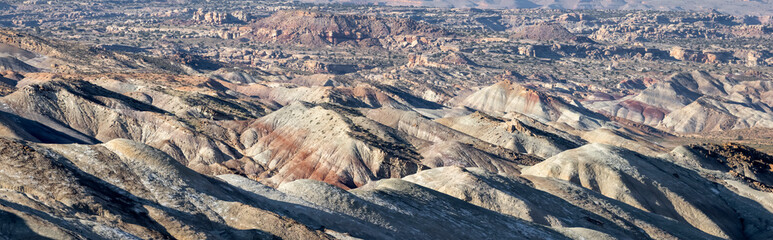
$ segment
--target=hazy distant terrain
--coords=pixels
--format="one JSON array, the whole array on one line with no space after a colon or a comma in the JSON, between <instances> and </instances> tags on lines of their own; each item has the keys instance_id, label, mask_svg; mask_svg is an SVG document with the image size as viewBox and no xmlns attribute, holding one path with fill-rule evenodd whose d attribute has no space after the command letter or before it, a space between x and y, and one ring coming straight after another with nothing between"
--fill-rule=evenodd
<instances>
[{"instance_id":1,"label":"hazy distant terrain","mask_svg":"<svg viewBox=\"0 0 773 240\"><path fill-rule=\"evenodd\" d=\"M678 0L674 1L664 0L643 1L623 0L303 0L304 2L323 3L339 2L344 3L373 4L382 4L398 6L417 6L440 7L467 8L498 9L531 8L570 9L604 9L627 10L648 10L671 11L705 11L716 10L723 13L738 15L762 15L769 16L773 15L773 1L767 0Z\"/></svg>"}]
</instances>

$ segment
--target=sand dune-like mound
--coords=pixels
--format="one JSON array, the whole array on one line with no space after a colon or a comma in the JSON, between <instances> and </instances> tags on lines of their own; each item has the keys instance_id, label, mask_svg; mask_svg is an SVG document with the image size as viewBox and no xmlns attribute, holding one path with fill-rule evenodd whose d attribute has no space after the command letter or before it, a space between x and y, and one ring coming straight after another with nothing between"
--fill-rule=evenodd
<instances>
[{"instance_id":1,"label":"sand dune-like mound","mask_svg":"<svg viewBox=\"0 0 773 240\"><path fill-rule=\"evenodd\" d=\"M699 72L691 73L680 73L672 75L669 79L655 83L633 96L614 101L597 103L592 105L592 108L602 111L614 116L655 126L659 124L665 117L669 113L683 108L702 96L704 93L708 93L720 95L725 93L724 86L717 80L707 74Z\"/></svg>"},{"instance_id":2,"label":"sand dune-like mound","mask_svg":"<svg viewBox=\"0 0 773 240\"><path fill-rule=\"evenodd\" d=\"M695 71L687 73L679 73L671 75L668 79L655 83L638 93L615 100L607 101L595 101L587 105L593 109L614 116L646 124L651 126L662 127L680 133L694 133L720 131L743 128L766 127L770 125L771 110L768 99L772 88L766 83L755 81L739 82L724 76L718 77L702 71Z\"/></svg>"},{"instance_id":3,"label":"sand dune-like mound","mask_svg":"<svg viewBox=\"0 0 773 240\"><path fill-rule=\"evenodd\" d=\"M621 202L615 199L607 197L597 192L569 182L549 177L539 177L531 175L522 175L522 177L530 181L535 189L547 192L568 202L573 205L594 213L602 217L614 222L619 226L630 231L644 234L653 239L722 239L717 237L710 235L684 222L643 210ZM630 233L627 235L633 235L636 233Z\"/></svg>"},{"instance_id":4,"label":"sand dune-like mound","mask_svg":"<svg viewBox=\"0 0 773 240\"><path fill-rule=\"evenodd\" d=\"M143 142L163 150L182 163L205 172L209 171L206 166L241 157L238 152L224 143L197 131L191 126L161 109L83 81L52 81L39 84L28 85L13 93L0 99L2 103L9 107L11 112L23 118L36 122L56 131L65 138L70 138L89 143L104 142L118 138L125 138ZM35 137L39 140L46 142L62 142L48 140ZM25 129L29 132L35 129Z\"/></svg>"},{"instance_id":5,"label":"sand dune-like mound","mask_svg":"<svg viewBox=\"0 0 773 240\"><path fill-rule=\"evenodd\" d=\"M727 98L730 100L740 102L761 103L769 106L773 106L773 81L765 80L755 80L753 81L745 81L738 84L732 86L729 91L731 96Z\"/></svg>"},{"instance_id":6,"label":"sand dune-like mound","mask_svg":"<svg viewBox=\"0 0 773 240\"><path fill-rule=\"evenodd\" d=\"M3 164L2 187L0 198L5 218L25 221L18 230L31 237L108 239L115 238L226 238L243 239L257 236L267 238L273 237L315 239L330 239L326 234L313 230L295 221L256 206L234 202L236 198L248 203L250 199L259 200L243 193L227 189L227 184L199 174L185 167L164 153L146 145L127 140L115 140L102 145L40 145L0 138L0 160Z\"/></svg>"},{"instance_id":7,"label":"sand dune-like mound","mask_svg":"<svg viewBox=\"0 0 773 240\"><path fill-rule=\"evenodd\" d=\"M582 107L570 104L561 99L542 93L509 81L503 81L493 85L483 88L467 97L462 104L465 106L493 114L508 112L514 112L519 113L544 121L552 121L566 124L577 129L594 129L603 125L605 120L603 116Z\"/></svg>"},{"instance_id":8,"label":"sand dune-like mound","mask_svg":"<svg viewBox=\"0 0 773 240\"><path fill-rule=\"evenodd\" d=\"M723 95L728 95L727 88L736 83L726 80L728 79L719 79L703 71L695 71L688 73L678 73L671 76L667 80L678 84L694 92L704 95L722 96Z\"/></svg>"},{"instance_id":9,"label":"sand dune-like mound","mask_svg":"<svg viewBox=\"0 0 773 240\"><path fill-rule=\"evenodd\" d=\"M405 181L397 179L386 179L373 182L359 189L347 192L324 183L308 180L300 180L284 184L279 189L284 192L316 204L325 209L345 214L377 226L381 226L395 231L393 237L409 239L417 239L437 237L446 238L518 238L565 239L568 238L554 230L485 209L430 189ZM481 227L472 229L466 229L462 227L472 223ZM505 231L491 231L494 229L505 229Z\"/></svg>"},{"instance_id":10,"label":"sand dune-like mound","mask_svg":"<svg viewBox=\"0 0 773 240\"><path fill-rule=\"evenodd\" d=\"M493 117L480 112L478 112L462 117L437 119L437 122L459 131L487 142L499 146L522 153L527 153L542 157L549 157L559 153L565 150L577 147L584 143L582 140L564 132L541 125L537 127L528 124L517 119L505 120L507 119Z\"/></svg>"},{"instance_id":11,"label":"sand dune-like mound","mask_svg":"<svg viewBox=\"0 0 773 240\"><path fill-rule=\"evenodd\" d=\"M668 110L635 100L629 99L620 101L604 102L589 104L589 107L613 116L629 120L650 125L656 125L660 123L670 111Z\"/></svg>"},{"instance_id":12,"label":"sand dune-like mound","mask_svg":"<svg viewBox=\"0 0 773 240\"><path fill-rule=\"evenodd\" d=\"M245 94L276 102L284 105L299 101L314 103L333 103L349 107L372 108L388 107L392 108L409 109L410 107L409 102L405 101L398 96L382 90L368 86L346 87L329 87L325 86L319 87L293 87L289 88L283 87L271 87L256 85L240 86L235 87L236 90Z\"/></svg>"},{"instance_id":13,"label":"sand dune-like mound","mask_svg":"<svg viewBox=\"0 0 773 240\"><path fill-rule=\"evenodd\" d=\"M421 150L423 159L422 163L431 168L450 166L465 167L478 167L493 172L505 175L519 174L519 164L521 162L503 158L497 156L476 148L470 145L454 141L440 142Z\"/></svg>"},{"instance_id":14,"label":"sand dune-like mound","mask_svg":"<svg viewBox=\"0 0 773 240\"><path fill-rule=\"evenodd\" d=\"M488 209L539 224L558 227L571 227L588 228L600 231L607 231L615 235L620 235L622 229L617 229L613 223L576 207L548 193L534 189L527 180L520 178L508 178L475 168L444 167L424 171L404 178L404 180L418 184L428 188L433 189ZM601 224L594 224L586 218L597 219L604 222ZM606 230L601 226L611 227Z\"/></svg>"},{"instance_id":15,"label":"sand dune-like mound","mask_svg":"<svg viewBox=\"0 0 773 240\"><path fill-rule=\"evenodd\" d=\"M564 152L534 166L522 170L524 175L562 179L638 208L650 212L678 220L717 237L739 239L753 236L762 237L768 234L760 230L760 225L770 220L769 216L741 211L745 206L729 204L735 201L743 201L726 189L718 190L715 184L699 176L694 172L657 158L649 158L624 149L600 144L591 144ZM734 199L731 201L715 201L719 199ZM752 233L747 229L758 229ZM743 217L746 221L736 221ZM727 218L727 216L737 216L734 218Z\"/></svg>"},{"instance_id":16,"label":"sand dune-like mound","mask_svg":"<svg viewBox=\"0 0 773 240\"><path fill-rule=\"evenodd\" d=\"M694 101L701 96L700 94L692 91L688 88L676 82L671 81L657 82L631 99L656 108L668 110L668 112L677 110L685 106Z\"/></svg>"},{"instance_id":17,"label":"sand dune-like mound","mask_svg":"<svg viewBox=\"0 0 773 240\"><path fill-rule=\"evenodd\" d=\"M423 157L422 162L429 167L451 166L480 167L490 171L505 174L517 173L516 164L531 165L541 160L537 157L518 153L517 151L499 146L449 127L423 116L417 112L395 109L382 108L370 110L364 113L367 117L407 135L412 145L416 146Z\"/></svg>"},{"instance_id":18,"label":"sand dune-like mound","mask_svg":"<svg viewBox=\"0 0 773 240\"><path fill-rule=\"evenodd\" d=\"M746 104L726 101L711 97L703 97L680 109L669 114L664 119L662 123L666 128L672 129L676 132L683 133L715 132L719 131L760 127L765 128L773 127L773 112L767 112Z\"/></svg>"},{"instance_id":19,"label":"sand dune-like mound","mask_svg":"<svg viewBox=\"0 0 773 240\"><path fill-rule=\"evenodd\" d=\"M560 231L578 234L580 238L600 239L606 236L625 236L631 238L666 238L670 237L687 238L706 238L710 236L687 225L668 220L664 217L649 213L612 200L598 198L587 201L605 202L602 204L587 204L576 201L583 198L564 197L583 191L572 190L538 189L545 185L558 183L550 179L539 179L535 182L521 177L505 177L475 168L446 167L423 171L403 179L447 194L485 208L532 222L551 227ZM561 192L549 192L555 190Z\"/></svg>"},{"instance_id":20,"label":"sand dune-like mound","mask_svg":"<svg viewBox=\"0 0 773 240\"><path fill-rule=\"evenodd\" d=\"M654 156L668 151L667 149L657 144L645 140L634 134L613 129L604 128L600 128L595 130L583 133L581 137L585 140L591 143L597 143L611 145L628 149L646 155Z\"/></svg>"},{"instance_id":21,"label":"sand dune-like mound","mask_svg":"<svg viewBox=\"0 0 773 240\"><path fill-rule=\"evenodd\" d=\"M425 167L420 162L420 156L413 147L402 136L392 129L366 118L358 110L328 104L316 105L298 102L287 106L252 123L241 135L241 142L245 146L247 154L268 169L264 174L269 177L268 182L276 185L298 179L314 179L324 181L345 188L355 188L375 179L394 177L401 177L415 172Z\"/></svg>"}]
</instances>

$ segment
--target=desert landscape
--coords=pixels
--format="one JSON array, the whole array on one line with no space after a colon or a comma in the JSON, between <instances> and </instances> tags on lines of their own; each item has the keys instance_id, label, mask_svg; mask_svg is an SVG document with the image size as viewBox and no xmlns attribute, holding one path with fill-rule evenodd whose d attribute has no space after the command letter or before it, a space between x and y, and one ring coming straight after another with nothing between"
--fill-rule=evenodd
<instances>
[{"instance_id":1,"label":"desert landscape","mask_svg":"<svg viewBox=\"0 0 773 240\"><path fill-rule=\"evenodd\" d=\"M458 0L402 1L335 0L274 1L122 0L72 1L11 0L0 3L0 239L773 239L773 1L669 1L529 0L501 1Z\"/></svg>"}]
</instances>

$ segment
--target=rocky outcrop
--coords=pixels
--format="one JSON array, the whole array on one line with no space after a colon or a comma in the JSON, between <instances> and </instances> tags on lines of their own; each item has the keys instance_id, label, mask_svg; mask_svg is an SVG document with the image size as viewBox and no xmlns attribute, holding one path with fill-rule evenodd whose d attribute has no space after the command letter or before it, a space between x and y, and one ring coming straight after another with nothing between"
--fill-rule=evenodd
<instances>
[{"instance_id":1,"label":"rocky outcrop","mask_svg":"<svg viewBox=\"0 0 773 240\"><path fill-rule=\"evenodd\" d=\"M236 11L232 13L227 13L215 11L206 11L203 9L199 9L193 13L193 20L205 23L215 24L234 23L243 23L248 21L252 18L249 14L242 11Z\"/></svg>"},{"instance_id":2,"label":"rocky outcrop","mask_svg":"<svg viewBox=\"0 0 773 240\"><path fill-rule=\"evenodd\" d=\"M511 38L518 39L522 39L538 41L553 41L564 42L577 41L581 39L576 36L560 25L544 23L540 23L540 24L528 26L524 26L517 29L511 36Z\"/></svg>"},{"instance_id":3,"label":"rocky outcrop","mask_svg":"<svg viewBox=\"0 0 773 240\"><path fill-rule=\"evenodd\" d=\"M681 147L673 150L670 154L676 161L689 167L722 172L727 174L729 178L741 181L749 185L751 188L767 192L773 192L773 158L769 155L756 150L747 146L733 143L721 144L723 145L712 144L690 145Z\"/></svg>"},{"instance_id":4,"label":"rocky outcrop","mask_svg":"<svg viewBox=\"0 0 773 240\"><path fill-rule=\"evenodd\" d=\"M440 60L440 63L449 65L453 66L464 65L476 65L476 64L463 54L455 52L452 52L447 55Z\"/></svg>"},{"instance_id":5,"label":"rocky outcrop","mask_svg":"<svg viewBox=\"0 0 773 240\"><path fill-rule=\"evenodd\" d=\"M297 44L316 46L352 42L362 46L380 45L379 39L395 36L406 35L437 37L449 34L445 30L428 24L407 19L389 18L355 15L343 15L312 11L280 11L271 16L261 19L250 25L249 33L254 40L264 42L271 42Z\"/></svg>"}]
</instances>

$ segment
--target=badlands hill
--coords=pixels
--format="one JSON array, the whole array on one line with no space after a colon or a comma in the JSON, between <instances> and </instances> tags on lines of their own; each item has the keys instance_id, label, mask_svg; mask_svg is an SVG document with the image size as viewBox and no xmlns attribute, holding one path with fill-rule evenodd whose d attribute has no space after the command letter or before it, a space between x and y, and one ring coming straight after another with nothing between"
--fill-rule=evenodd
<instances>
[{"instance_id":1,"label":"badlands hill","mask_svg":"<svg viewBox=\"0 0 773 240\"><path fill-rule=\"evenodd\" d=\"M301 103L294 103L268 115L251 124L243 133L241 139L248 156L265 166L271 166L266 174L271 177L269 181L275 185L299 179L313 179L327 182L346 189L360 187L369 181L383 178L400 177L417 172L425 167L420 163L420 157L414 148L397 132L365 117L356 110L325 104L317 106Z\"/></svg>"},{"instance_id":2,"label":"badlands hill","mask_svg":"<svg viewBox=\"0 0 773 240\"><path fill-rule=\"evenodd\" d=\"M669 129L679 133L713 132L736 129L757 128L768 128L773 127L773 116L770 103L770 89L767 81L737 81L724 76L713 76L705 72L693 71L694 72L673 74L664 80L653 84L637 93L610 101L591 101L587 106L592 109L608 114L653 126Z\"/></svg>"},{"instance_id":3,"label":"badlands hill","mask_svg":"<svg viewBox=\"0 0 773 240\"><path fill-rule=\"evenodd\" d=\"M314 239L354 237L376 239L437 237L575 239L628 237L632 238L769 239L767 227L773 220L769 211L769 156L745 147L686 146L658 156L647 156L618 147L593 143L587 145L584 139L523 114L494 117L479 113L431 120L409 109L369 108L353 109L329 103L292 103L255 120L203 120L192 126L195 114L170 108L171 95L148 91L146 95L131 94L144 102L84 81L56 80L25 86L1 100L12 111L3 113L2 159L6 160L3 190L3 218L14 224L14 236L63 238L170 237L251 238L255 236ZM94 83L129 93L132 85L115 80L101 80ZM631 134L611 130L622 139L636 140ZM157 126L154 135L142 126ZM119 125L102 125L97 122L111 122ZM439 226L455 226L453 231Z\"/></svg>"},{"instance_id":4,"label":"badlands hill","mask_svg":"<svg viewBox=\"0 0 773 240\"><path fill-rule=\"evenodd\" d=\"M701 177L696 173L681 166L658 159L645 157L624 149L598 144L592 144L561 153L523 171L524 175L565 180L639 209L671 218L690 225L706 233L723 238L739 239L743 238L758 239L768 238L770 233L766 229L771 220L771 216L758 211L764 207L758 204L740 204L749 200L725 188ZM736 216L730 218L725 216Z\"/></svg>"},{"instance_id":5,"label":"badlands hill","mask_svg":"<svg viewBox=\"0 0 773 240\"><path fill-rule=\"evenodd\" d=\"M503 176L478 168L443 167L425 171L399 179L378 180L349 191L315 180L298 180L282 184L276 189L237 175L220 175L215 178L193 172L164 153L149 146L121 138L97 145L63 144L37 144L25 141L4 139L0 143L4 164L2 203L3 219L14 228L12 237L87 238L185 238L190 237L243 239L280 237L284 238L325 239L352 237L378 239L398 237L412 239L440 236L470 238L609 239L621 236L636 238L765 239L770 237L766 227L773 220L763 206L770 204L739 196L735 191L707 180L686 168L659 158L648 158L619 148L595 144L562 153L534 166L526 168L521 176Z\"/></svg>"},{"instance_id":6,"label":"badlands hill","mask_svg":"<svg viewBox=\"0 0 773 240\"><path fill-rule=\"evenodd\" d=\"M569 103L560 98L554 97L514 82L508 81L503 81L483 88L470 95L463 101L462 105L475 109L496 114L519 113L543 121L559 122L580 129L594 129L604 125L605 117L597 114L583 107Z\"/></svg>"},{"instance_id":7,"label":"badlands hill","mask_svg":"<svg viewBox=\"0 0 773 240\"><path fill-rule=\"evenodd\" d=\"M2 139L0 143L3 165L3 189L0 198L3 224L14 230L3 234L10 237L51 238L61 239L164 238L266 239L271 238L300 239L328 239L348 237L385 239L395 237L417 239L433 236L484 238L503 238L524 237L546 239L567 239L564 235L554 230L482 208L432 190L399 180L385 180L374 183L354 192L348 192L327 184L310 180L297 181L284 185L277 190L237 175L224 175L218 179L197 174L162 152L146 145L128 140L120 139L97 145L41 145L22 141ZM450 229L438 228L450 224L465 226L485 222L488 227L471 231L459 227ZM391 206L405 206L397 210ZM456 210L466 212L460 216ZM410 234L404 229L414 229ZM436 225L439 221L447 224Z\"/></svg>"}]
</instances>

